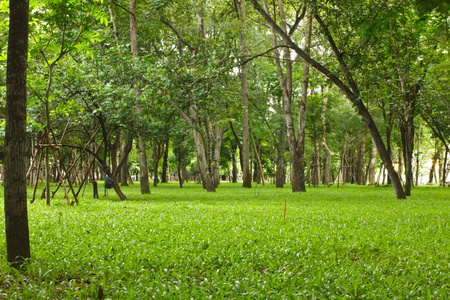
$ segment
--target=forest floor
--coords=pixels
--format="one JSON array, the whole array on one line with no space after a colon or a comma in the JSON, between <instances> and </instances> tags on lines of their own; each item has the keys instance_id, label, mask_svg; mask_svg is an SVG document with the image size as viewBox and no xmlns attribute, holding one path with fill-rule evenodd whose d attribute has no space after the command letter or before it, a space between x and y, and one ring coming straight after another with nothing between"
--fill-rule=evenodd
<instances>
[{"instance_id":1,"label":"forest floor","mask_svg":"<svg viewBox=\"0 0 450 300\"><path fill-rule=\"evenodd\" d=\"M243 189L241 184L222 183L215 193L205 193L198 184L189 183L181 190L176 183L163 184L151 189L151 195L140 195L139 183L123 189L129 200L120 202L112 189L106 197L101 183L100 199L93 201L91 187L87 188L78 205L68 207L61 191L54 198L51 206L46 206L44 200L38 200L29 206L30 237L32 257L23 273L7 267L3 213L0 220L0 298L13 299L191 299L448 299L450 295L450 190L434 186L417 186L406 200L397 200L391 187L341 186L308 188L305 194L292 193L289 185L277 190L272 183L267 186L256 185L251 189ZM286 214L284 222L284 206L286 201Z\"/></svg>"}]
</instances>

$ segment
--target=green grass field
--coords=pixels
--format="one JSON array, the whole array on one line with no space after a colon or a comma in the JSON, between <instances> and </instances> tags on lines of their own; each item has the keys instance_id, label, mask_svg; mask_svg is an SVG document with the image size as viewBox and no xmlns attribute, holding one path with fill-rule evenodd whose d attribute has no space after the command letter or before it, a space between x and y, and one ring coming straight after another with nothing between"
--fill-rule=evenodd
<instances>
[{"instance_id":1,"label":"green grass field","mask_svg":"<svg viewBox=\"0 0 450 300\"><path fill-rule=\"evenodd\" d=\"M121 202L111 189L105 198L102 184L99 200L91 200L92 190L88 187L78 206L67 206L60 191L49 207L41 199L29 206L29 216L32 257L25 272L21 274L7 267L3 213L0 222L3 241L0 245L0 298L14 299L98 299L98 290L102 288L105 299L394 299L450 299L450 189L427 186L413 188L413 195L405 200L397 200L391 187L346 186L309 188L305 194L292 193L289 186L279 190L272 185L243 189L240 184L222 183L215 193L205 193L198 184L191 183L180 189L175 182L152 188L152 195L140 195L139 185L122 188L130 200ZM284 201L287 205L285 224L283 224Z\"/></svg>"}]
</instances>

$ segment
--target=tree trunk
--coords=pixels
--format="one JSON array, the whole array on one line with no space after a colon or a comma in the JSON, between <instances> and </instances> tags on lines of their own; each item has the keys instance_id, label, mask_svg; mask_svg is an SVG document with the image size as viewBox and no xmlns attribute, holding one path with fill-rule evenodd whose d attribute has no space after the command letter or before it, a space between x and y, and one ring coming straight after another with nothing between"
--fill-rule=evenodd
<instances>
[{"instance_id":1,"label":"tree trunk","mask_svg":"<svg viewBox=\"0 0 450 300\"><path fill-rule=\"evenodd\" d=\"M26 259L31 258L30 249L27 210L26 147L27 87L27 65L28 43L28 1L10 1L9 34L7 56L6 99L5 157L4 184L4 198L5 226L7 253L7 260L15 268L22 267Z\"/></svg>"},{"instance_id":2,"label":"tree trunk","mask_svg":"<svg viewBox=\"0 0 450 300\"><path fill-rule=\"evenodd\" d=\"M237 145L234 145L233 144L231 153L232 157L232 183L237 183L237 163L236 155Z\"/></svg>"},{"instance_id":3,"label":"tree trunk","mask_svg":"<svg viewBox=\"0 0 450 300\"><path fill-rule=\"evenodd\" d=\"M287 138L290 152L291 162L291 183L293 192L306 192L305 184L304 165L303 159L304 153L305 131L305 119L307 99L307 93L309 81L309 66L305 61L302 84L302 92L299 110L298 137L296 139L294 124L292 114L292 65L291 54L288 47L284 50L285 72L284 76L281 65L279 51L274 49L274 53L278 76L283 96L283 107L286 125ZM305 41L306 45L305 51L309 54L311 36L312 20L312 15L309 15L307 20ZM283 1L279 0L279 10L281 25L281 29L286 35L287 29ZM276 31L274 24L269 23L272 30L274 47L278 46ZM266 0L263 1L266 13L269 14L269 8Z\"/></svg>"},{"instance_id":4,"label":"tree trunk","mask_svg":"<svg viewBox=\"0 0 450 300\"><path fill-rule=\"evenodd\" d=\"M208 167L206 153L206 148L204 142L203 136L201 134L198 130L194 128L194 140L195 144L199 170L203 185L207 192L215 192L215 187Z\"/></svg>"},{"instance_id":5,"label":"tree trunk","mask_svg":"<svg viewBox=\"0 0 450 300\"><path fill-rule=\"evenodd\" d=\"M443 162L442 175L442 187L446 187L447 168L448 151L445 148L445 153Z\"/></svg>"},{"instance_id":6,"label":"tree trunk","mask_svg":"<svg viewBox=\"0 0 450 300\"><path fill-rule=\"evenodd\" d=\"M321 171L320 150L320 146L318 138L316 138L314 142L314 152L315 150L313 165L313 186L320 185L321 179Z\"/></svg>"},{"instance_id":7,"label":"tree trunk","mask_svg":"<svg viewBox=\"0 0 450 300\"><path fill-rule=\"evenodd\" d=\"M139 160L140 166L139 177L141 193L146 194L150 193L149 177L148 170L147 159L146 144L145 139L141 136L138 137L139 155Z\"/></svg>"},{"instance_id":8,"label":"tree trunk","mask_svg":"<svg viewBox=\"0 0 450 300\"><path fill-rule=\"evenodd\" d=\"M368 177L369 185L373 185L375 184L376 168L376 162L377 150L374 142L372 137L372 149L370 154L369 171Z\"/></svg>"},{"instance_id":9,"label":"tree trunk","mask_svg":"<svg viewBox=\"0 0 450 300\"><path fill-rule=\"evenodd\" d=\"M114 143L110 144L109 148L110 150L110 160L112 173L116 173L115 172L117 168L117 151L119 150L120 144L120 137L121 139L120 129L118 129L115 136Z\"/></svg>"},{"instance_id":10,"label":"tree trunk","mask_svg":"<svg viewBox=\"0 0 450 300\"><path fill-rule=\"evenodd\" d=\"M417 186L419 185L420 163L420 150L421 132L421 124L419 120L418 134L417 137L417 143L416 162L416 168L415 181L415 185Z\"/></svg>"},{"instance_id":11,"label":"tree trunk","mask_svg":"<svg viewBox=\"0 0 450 300\"><path fill-rule=\"evenodd\" d=\"M141 133L139 133L137 142L139 151L139 157L140 173L139 177L141 193L146 194L150 193L150 188L148 174L147 156L145 139ZM133 0L129 0L130 22L130 35L131 53L133 56L133 60L136 62L138 58L137 25L136 24L136 2ZM135 97L137 101L140 98L141 94L141 89L136 85L135 92ZM141 110L140 105L136 105L136 110L140 116ZM117 32L114 21L113 22L115 34ZM139 81L139 78L135 78L136 83ZM112 11L110 10L110 11L112 15ZM114 18L111 19L114 20Z\"/></svg>"},{"instance_id":12,"label":"tree trunk","mask_svg":"<svg viewBox=\"0 0 450 300\"><path fill-rule=\"evenodd\" d=\"M182 147L184 140L184 136L185 135L181 136L181 139L177 147L178 152L177 171L178 178L179 182L180 188L183 188L184 178L182 172L182 166L184 158L183 155Z\"/></svg>"},{"instance_id":13,"label":"tree trunk","mask_svg":"<svg viewBox=\"0 0 450 300\"><path fill-rule=\"evenodd\" d=\"M249 109L248 100L248 93L247 70L247 64L245 63L241 68L241 77L242 99L243 116L242 119L242 161L243 183L243 188L251 188L252 185L251 180L250 165L249 158L250 154L249 137L249 120L248 113ZM241 34L240 40L241 54L245 58L247 50L246 41L246 17L245 0L240 0L240 13L242 29Z\"/></svg>"},{"instance_id":14,"label":"tree trunk","mask_svg":"<svg viewBox=\"0 0 450 300\"><path fill-rule=\"evenodd\" d=\"M216 188L220 183L220 158L221 148L223 133L224 128L222 126L216 125L215 133L214 138L214 143L210 143L215 145L214 146L213 157L212 174L213 178L213 182Z\"/></svg>"},{"instance_id":15,"label":"tree trunk","mask_svg":"<svg viewBox=\"0 0 450 300\"><path fill-rule=\"evenodd\" d=\"M402 143L402 147L403 157L405 169L405 194L410 197L411 193L411 189L413 184L413 174L412 167L414 144L414 116L412 115L407 117L405 121L400 122L399 126L400 128Z\"/></svg>"},{"instance_id":16,"label":"tree trunk","mask_svg":"<svg viewBox=\"0 0 450 300\"><path fill-rule=\"evenodd\" d=\"M120 149L119 158L120 161L124 160L124 162L120 170L121 177L120 175L121 186L128 186L128 179L129 175L128 164L128 153L130 153L124 150L132 147L132 141L131 134L127 132L127 137Z\"/></svg>"},{"instance_id":17,"label":"tree trunk","mask_svg":"<svg viewBox=\"0 0 450 300\"><path fill-rule=\"evenodd\" d=\"M323 106L321 119L322 123L322 137L321 144L323 149L325 153L325 156L323 160L323 184L327 185L328 187L331 183L331 152L327 144L325 134L327 129L326 126L326 110L328 102L327 93L328 95L328 86L325 86L323 90L324 97L323 100Z\"/></svg>"},{"instance_id":18,"label":"tree trunk","mask_svg":"<svg viewBox=\"0 0 450 300\"><path fill-rule=\"evenodd\" d=\"M276 180L276 187L279 188L283 188L285 181L285 158L284 154L285 150L286 132L286 127L285 120L286 119L282 118L280 128L280 135L278 147L277 152L277 159Z\"/></svg>"},{"instance_id":19,"label":"tree trunk","mask_svg":"<svg viewBox=\"0 0 450 300\"><path fill-rule=\"evenodd\" d=\"M262 183L265 187L265 181L263 175L264 177L263 171L260 154L261 145L261 141L260 139L258 144L256 144L251 130L250 128L250 134L253 146L256 159L255 168L256 179L255 181L259 184L260 184L262 180Z\"/></svg>"},{"instance_id":20,"label":"tree trunk","mask_svg":"<svg viewBox=\"0 0 450 300\"><path fill-rule=\"evenodd\" d=\"M155 141L152 148L153 164L153 186L156 187L159 182L158 171L159 162L161 155L161 143L158 143L158 141Z\"/></svg>"},{"instance_id":21,"label":"tree trunk","mask_svg":"<svg viewBox=\"0 0 450 300\"><path fill-rule=\"evenodd\" d=\"M365 185L365 177L366 179L365 172L365 159L366 139L366 132L364 131L361 138L361 143L357 153L357 167L356 174L357 184L360 185Z\"/></svg>"},{"instance_id":22,"label":"tree trunk","mask_svg":"<svg viewBox=\"0 0 450 300\"><path fill-rule=\"evenodd\" d=\"M304 163L304 154L306 134L306 116L307 100L307 96L309 81L309 64L304 60L302 84L302 88L299 111L298 132L298 139L296 147L298 150L298 166L299 170L297 171L298 177L299 191L304 192L306 191L305 186ZM312 22L313 18L312 14L309 14L307 20L306 27L305 42L306 44L305 49L305 53L310 54L310 50L312 30Z\"/></svg>"},{"instance_id":23,"label":"tree trunk","mask_svg":"<svg viewBox=\"0 0 450 300\"><path fill-rule=\"evenodd\" d=\"M162 173L161 178L161 183L167 183L168 181L168 161L169 143L169 139L167 139L165 143L165 145L163 157Z\"/></svg>"}]
</instances>

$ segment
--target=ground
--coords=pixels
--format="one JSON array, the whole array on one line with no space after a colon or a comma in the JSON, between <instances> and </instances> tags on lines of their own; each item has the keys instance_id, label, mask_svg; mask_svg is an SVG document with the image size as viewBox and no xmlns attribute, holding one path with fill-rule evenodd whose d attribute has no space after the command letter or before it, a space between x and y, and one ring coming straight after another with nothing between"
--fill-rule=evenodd
<instances>
[{"instance_id":1,"label":"ground","mask_svg":"<svg viewBox=\"0 0 450 300\"><path fill-rule=\"evenodd\" d=\"M259 299L355 299L448 299L450 295L450 190L434 186L421 186L413 189L412 196L404 200L397 200L391 187L341 186L308 188L306 193L292 193L289 186L279 190L272 185L243 189L240 184L222 183L215 193L206 193L199 184L189 183L181 190L176 183L162 184L152 189L150 195L141 195L137 184L122 189L130 200L120 202L112 189L98 200L91 199L92 191L88 186L78 205L67 206L62 193L57 195L49 208L42 199L29 206L30 237L33 257L22 274L6 266L6 248L4 242L0 245L1 297L11 299L99 299L99 291L107 299L204 299ZM4 215L0 220L1 232L4 232ZM284 219L284 205L286 201L286 215Z\"/></svg>"}]
</instances>

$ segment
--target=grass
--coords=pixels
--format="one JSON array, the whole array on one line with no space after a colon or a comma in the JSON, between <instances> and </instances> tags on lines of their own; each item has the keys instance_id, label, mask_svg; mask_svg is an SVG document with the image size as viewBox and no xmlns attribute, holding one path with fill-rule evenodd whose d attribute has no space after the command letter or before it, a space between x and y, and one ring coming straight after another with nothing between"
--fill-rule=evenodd
<instances>
[{"instance_id":1,"label":"grass","mask_svg":"<svg viewBox=\"0 0 450 300\"><path fill-rule=\"evenodd\" d=\"M51 206L46 206L42 199L29 206L30 236L32 255L25 272L21 274L7 267L5 242L0 244L0 298L11 299L98 299L98 293L101 288L106 299L380 299L450 299L450 203L449 190L437 187L421 186L413 189L413 195L406 200L396 200L391 188L356 186L309 188L305 194L292 193L289 186L278 190L272 185L243 189L240 184L222 183L215 193L205 193L198 184L190 183L180 190L175 182L153 188L151 195L140 195L138 185L122 188L130 201L120 201L113 191L97 200L91 200L92 191L88 187L78 206L67 206L62 194L58 193ZM283 225L283 208L285 199L287 203L286 223ZM0 221L0 231L4 232L3 214Z\"/></svg>"}]
</instances>

